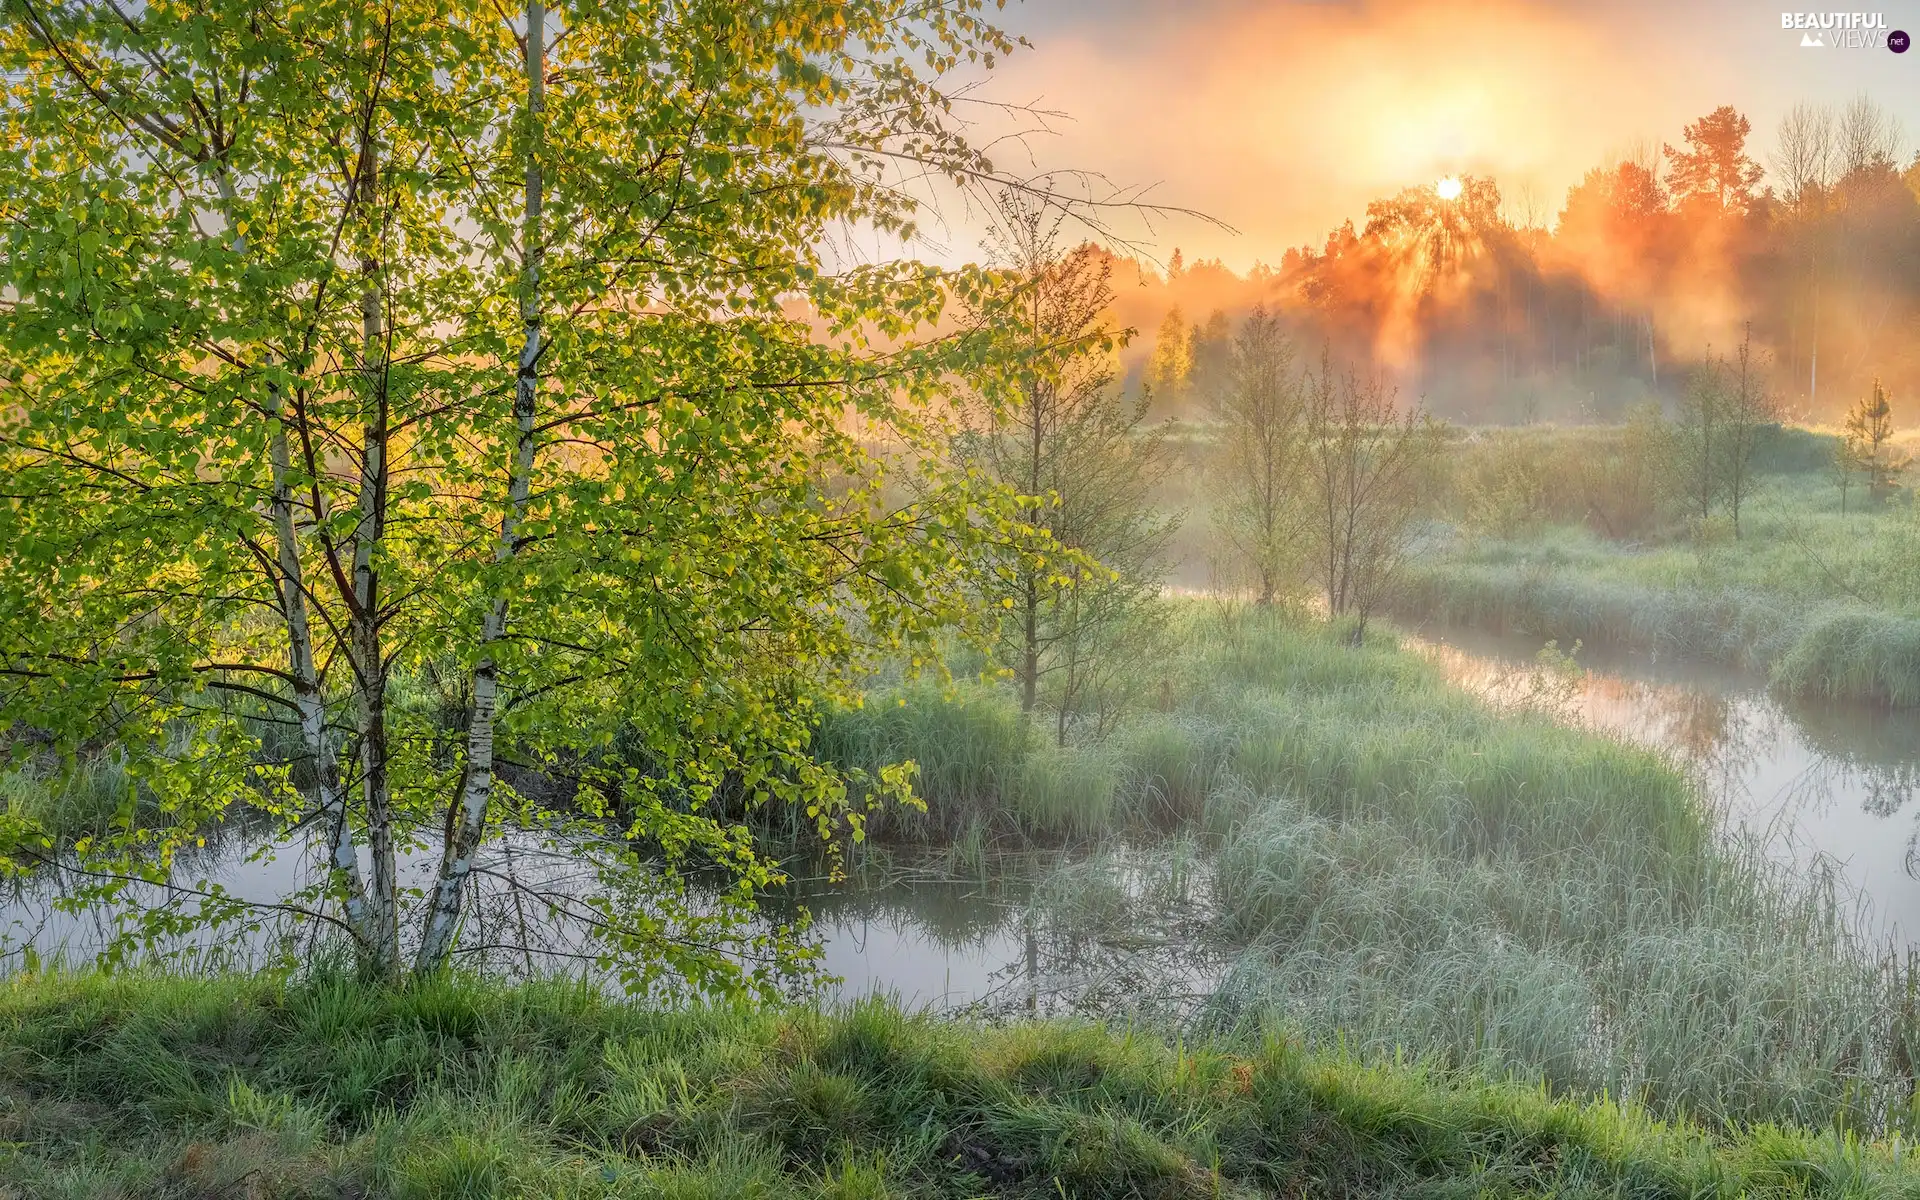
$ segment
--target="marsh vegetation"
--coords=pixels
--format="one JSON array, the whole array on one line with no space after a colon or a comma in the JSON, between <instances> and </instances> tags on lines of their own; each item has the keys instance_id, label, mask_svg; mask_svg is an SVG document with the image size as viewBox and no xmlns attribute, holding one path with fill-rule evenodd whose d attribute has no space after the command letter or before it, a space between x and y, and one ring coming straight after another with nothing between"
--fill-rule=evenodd
<instances>
[{"instance_id":1,"label":"marsh vegetation","mask_svg":"<svg viewBox=\"0 0 1920 1200\"><path fill-rule=\"evenodd\" d=\"M1738 539L1719 507L1704 522L1685 512L1662 422L1650 414L1625 427L1485 431L1458 444L1451 501L1422 558L1410 567L1397 603L1408 618L1599 645L1739 667L1766 676L1790 693L1902 706L1920 705L1920 578L1920 515L1909 492L1887 481L1876 499L1848 498L1862 479L1847 434L1779 427L1761 430Z\"/></svg>"},{"instance_id":2,"label":"marsh vegetation","mask_svg":"<svg viewBox=\"0 0 1920 1200\"><path fill-rule=\"evenodd\" d=\"M1621 160L1574 188L1558 233L1505 219L1493 180L1451 177L1387 200L1199 326L1167 311L1149 353L1129 350L1123 217L1180 217L1084 174L1010 174L970 140L965 76L1020 46L976 1L573 7L212 5L22 7L0 31L7 271L0 308L0 960L0 1196L1843 1194L1917 1186L1901 1140L1920 1135L1920 973L1893 871L1835 860L1850 836L1919 853L1889 832L1920 780L1908 710L1920 710L1920 540L1894 392L1861 369L1833 432L1783 423L1799 342L1839 332L1799 312L1793 271L1720 352L1655 328L1690 240L1767 271L1765 248L1908 197L1877 108L1850 107L1846 172L1802 170L1777 210L1730 106L1688 124L1667 175ZM1560 426L1448 424L1498 344L1497 406L1580 390L1639 401ZM987 222L978 262L939 268L861 250L871 235L912 245L927 211L959 195ZM1781 762L1883 824L1849 827L1762 785ZM1594 261L1604 232L1645 261L1617 278ZM1659 677L1678 661L1742 672L1733 683ZM1462 626L1519 641L1462 651Z\"/></svg>"}]
</instances>

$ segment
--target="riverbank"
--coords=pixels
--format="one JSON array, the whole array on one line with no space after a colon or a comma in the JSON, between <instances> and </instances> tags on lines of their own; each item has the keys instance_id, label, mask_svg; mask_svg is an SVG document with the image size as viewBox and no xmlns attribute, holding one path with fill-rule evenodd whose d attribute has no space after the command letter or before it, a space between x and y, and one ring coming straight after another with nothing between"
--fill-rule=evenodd
<instances>
[{"instance_id":1,"label":"riverbank","mask_svg":"<svg viewBox=\"0 0 1920 1200\"><path fill-rule=\"evenodd\" d=\"M1450 683L1442 665L1407 650L1385 629L1356 649L1314 619L1191 603L1169 625L1158 707L1135 715L1105 742L1061 748L1024 730L1009 693L989 686L879 694L828 731L873 763L919 759L928 812L891 811L868 827L883 853L911 853L924 879L998 876L1013 850L1050 863L980 917L965 898L926 916L956 946L984 928L1006 948L965 985L1012 1001L999 1015L1040 991L1038 1007L1251 1053L1278 1037L1308 1052L1386 1064L1406 1055L1467 1075L1546 1086L1554 1095L1630 1097L1656 1115L1735 1131L1763 1121L1880 1130L1907 1129L1916 1031L1908 966L1862 937L1830 874L1785 865L1722 833L1706 800L1669 756L1557 720L1550 703L1491 702ZM894 976L926 999L953 990L941 961L908 961L911 938L888 936ZM13 913L19 930L43 928L58 889ZM824 912L819 934L856 936L865 916ZM1012 791L1035 778L1071 783L1070 793ZM1016 734L967 739L975 726Z\"/></svg>"},{"instance_id":2,"label":"riverbank","mask_svg":"<svg viewBox=\"0 0 1920 1200\"><path fill-rule=\"evenodd\" d=\"M1524 1078L1575 1094L1636 1095L1660 1115L1690 1114L1730 1125L1763 1120L1885 1122L1906 1097L1905 968L1865 943L1830 874L1800 871L1720 832L1705 800L1668 756L1558 720L1547 704L1492 704L1449 683L1442 667L1402 648L1386 629L1355 650L1314 620L1255 612L1227 614L1197 602L1185 607L1164 654L1166 711L1142 712L1103 743L1062 749L1026 734L1007 693L988 687L886 694L829 722L830 744L857 766L909 758L920 761L927 813L892 812L872 826L876 842L941 849L955 873L980 870L1000 848L1074 844L1077 832L1105 830L1148 842L1172 826L1198 838L1191 865L1213 962L1226 962L1211 995L1185 1013L1176 1031L1254 1041L1280 1029L1319 1050L1343 1047L1377 1061L1404 1050L1487 1076ZM1083 927L1078 911L1112 905L1113 887L1087 881L1053 890L1035 921ZM1033 779L1070 781L1073 791L1028 790Z\"/></svg>"},{"instance_id":3,"label":"riverbank","mask_svg":"<svg viewBox=\"0 0 1920 1200\"><path fill-rule=\"evenodd\" d=\"M1552 523L1496 534L1461 531L1431 544L1407 566L1395 607L1404 619L1627 649L1673 658L1690 658L1757 672L1792 694L1864 701L1898 707L1920 706L1920 610L1914 606L1920 567L1920 519L1908 498L1892 500L1862 512L1859 497L1842 513L1838 490L1816 473L1764 475L1743 514L1741 539L1718 529L1699 539L1610 540L1576 523Z\"/></svg>"},{"instance_id":4,"label":"riverbank","mask_svg":"<svg viewBox=\"0 0 1920 1200\"><path fill-rule=\"evenodd\" d=\"M205 980L88 976L13 979L0 994L0 1120L7 1128L0 1187L31 1197L253 1196L530 1197L1245 1196L1319 1194L1737 1196L1884 1195L1920 1187L1911 1156L1886 1143L1770 1127L1719 1137L1606 1101L1555 1100L1524 1086L1474 1083L1406 1065L1370 1067L1278 1040L1237 1052L1066 1023L1025 1023L996 1028L905 1015L880 1002L844 1010L646 1009L563 984L505 988L457 978L386 993L327 978L294 984L264 977Z\"/></svg>"}]
</instances>

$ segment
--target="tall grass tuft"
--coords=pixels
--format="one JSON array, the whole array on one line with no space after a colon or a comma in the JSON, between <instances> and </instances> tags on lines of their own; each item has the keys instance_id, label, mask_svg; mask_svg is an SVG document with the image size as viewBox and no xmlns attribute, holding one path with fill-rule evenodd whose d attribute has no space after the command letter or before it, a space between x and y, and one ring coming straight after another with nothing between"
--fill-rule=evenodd
<instances>
[{"instance_id":1,"label":"tall grass tuft","mask_svg":"<svg viewBox=\"0 0 1920 1200\"><path fill-rule=\"evenodd\" d=\"M84 759L63 772L31 764L0 773L0 807L22 818L59 841L71 841L84 836L103 834L122 818L137 820L151 811L152 799L126 770L120 757L108 753Z\"/></svg>"},{"instance_id":2,"label":"tall grass tuft","mask_svg":"<svg viewBox=\"0 0 1920 1200\"><path fill-rule=\"evenodd\" d=\"M1773 680L1794 694L1861 700L1900 707L1920 707L1920 619L1885 613L1839 612L1816 618L1773 667Z\"/></svg>"},{"instance_id":3,"label":"tall grass tuft","mask_svg":"<svg viewBox=\"0 0 1920 1200\"><path fill-rule=\"evenodd\" d=\"M825 760L869 770L909 758L918 764L917 789L930 803L928 818L936 829L950 831L967 817L999 808L1003 797L1014 790L1021 766L1039 740L1035 730L995 688L962 685L950 691L923 682L879 694L858 709L826 711L814 742L814 755Z\"/></svg>"},{"instance_id":4,"label":"tall grass tuft","mask_svg":"<svg viewBox=\"0 0 1920 1200\"><path fill-rule=\"evenodd\" d=\"M1043 738L1001 690L974 684L945 690L922 684L883 692L858 709L829 711L823 718L812 751L825 760L871 772L891 763L912 760L918 767L914 788L927 807L924 813L898 806L875 812L868 829L875 838L948 844L973 840L1058 843L1097 840L1135 820L1122 756L1105 744L1057 746Z\"/></svg>"}]
</instances>

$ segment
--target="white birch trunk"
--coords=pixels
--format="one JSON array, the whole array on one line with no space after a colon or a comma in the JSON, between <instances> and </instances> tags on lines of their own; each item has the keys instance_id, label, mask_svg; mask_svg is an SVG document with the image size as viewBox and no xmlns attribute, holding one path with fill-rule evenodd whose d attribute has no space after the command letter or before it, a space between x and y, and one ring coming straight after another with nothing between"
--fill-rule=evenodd
<instances>
[{"instance_id":1,"label":"white birch trunk","mask_svg":"<svg viewBox=\"0 0 1920 1200\"><path fill-rule=\"evenodd\" d=\"M271 425L269 450L272 484L270 510L275 533L281 605L289 639L289 665L302 740L314 777L313 790L319 809L329 824L328 863L339 881L347 924L365 949L369 944L368 904L332 742L327 732L324 704L315 664L302 563L293 515L290 456L284 417L284 398L277 384L268 383L268 414ZM216 180L235 252L245 255L246 237L238 232L234 209L235 193L224 165L216 170Z\"/></svg>"},{"instance_id":2,"label":"white birch trunk","mask_svg":"<svg viewBox=\"0 0 1920 1200\"><path fill-rule=\"evenodd\" d=\"M465 772L449 821L441 865L431 892L415 969L421 973L437 970L448 961L458 928L464 888L483 837L491 795L498 671L490 649L505 634L509 599L503 594L495 596L483 624L479 658L475 664ZM514 410L517 438L509 479L509 501L496 550L496 561L504 562L514 557L529 495L534 452L534 423L542 333L540 286L543 253L541 148L544 94L544 0L530 0L527 9L526 52L527 110L529 122L523 230L522 316L525 333L516 379Z\"/></svg>"},{"instance_id":3,"label":"white birch trunk","mask_svg":"<svg viewBox=\"0 0 1920 1200\"><path fill-rule=\"evenodd\" d=\"M340 876L346 920L365 950L371 946L370 912L332 742L325 727L325 709L317 676L298 545L293 523L288 446L277 387L270 390L274 426L270 446L273 474L272 508L278 548L282 605L288 630L290 667L304 746L312 764L318 806L329 823L329 865Z\"/></svg>"},{"instance_id":4,"label":"white birch trunk","mask_svg":"<svg viewBox=\"0 0 1920 1200\"><path fill-rule=\"evenodd\" d=\"M395 843L391 806L385 703L385 670L380 631L378 578L373 561L374 550L383 536L387 480L388 403L383 321L384 283L372 225L377 219L379 148L372 128L362 131L357 203L369 225L362 257L362 366L367 382L357 520L353 541L350 637L358 704L362 788L372 860L372 879L368 917L373 943L370 949L376 973L388 978L399 972L398 903Z\"/></svg>"}]
</instances>

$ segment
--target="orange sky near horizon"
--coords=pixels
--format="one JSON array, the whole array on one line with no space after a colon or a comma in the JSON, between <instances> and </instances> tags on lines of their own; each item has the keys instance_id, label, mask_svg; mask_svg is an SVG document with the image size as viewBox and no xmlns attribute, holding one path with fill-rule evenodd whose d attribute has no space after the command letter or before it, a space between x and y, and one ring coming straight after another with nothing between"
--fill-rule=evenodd
<instances>
[{"instance_id":1,"label":"orange sky near horizon","mask_svg":"<svg viewBox=\"0 0 1920 1200\"><path fill-rule=\"evenodd\" d=\"M1130 0L1033 0L1004 10L1002 26L1033 41L992 74L985 95L1067 113L1056 134L1028 140L1030 155L1002 150L997 164L1010 169L1078 168L1100 172L1118 186L1152 186L1150 200L1201 210L1233 230L1181 216L1129 231L1162 259L1178 245L1189 260L1216 256L1235 269L1278 260L1288 245L1317 244L1343 219L1362 220L1367 201L1456 172L1495 176L1516 214L1550 222L1583 172L1637 142L1681 141L1681 126L1721 103L1732 103L1754 121L1753 152L1764 163L1781 113L1798 99L1840 104L1863 90L1904 119L1907 155L1920 131L1920 50L1897 56L1884 49L1801 49L1798 34L1781 29L1780 9L1748 3L1442 3L1426 0L1290 3L1214 0L1183 4ZM1884 7L1888 27L1920 30L1920 0ZM945 235L951 252L968 258L976 248L961 219Z\"/></svg>"}]
</instances>

